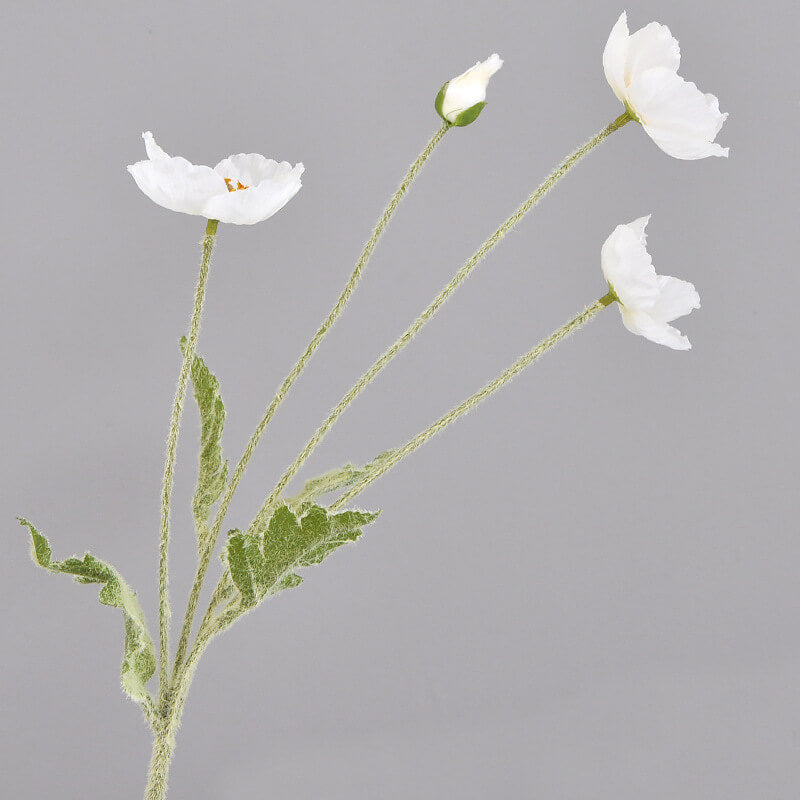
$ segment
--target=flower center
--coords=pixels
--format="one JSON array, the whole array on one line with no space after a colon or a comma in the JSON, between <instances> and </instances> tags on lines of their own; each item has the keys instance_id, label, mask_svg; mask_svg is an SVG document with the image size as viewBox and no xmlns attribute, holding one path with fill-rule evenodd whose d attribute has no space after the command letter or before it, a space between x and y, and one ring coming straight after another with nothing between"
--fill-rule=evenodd
<instances>
[{"instance_id":1,"label":"flower center","mask_svg":"<svg viewBox=\"0 0 800 800\"><path fill-rule=\"evenodd\" d=\"M243 185L238 179L235 186L232 185L232 179L228 178L224 178L225 183L229 192L233 192L239 190L244 190L250 187Z\"/></svg>"}]
</instances>

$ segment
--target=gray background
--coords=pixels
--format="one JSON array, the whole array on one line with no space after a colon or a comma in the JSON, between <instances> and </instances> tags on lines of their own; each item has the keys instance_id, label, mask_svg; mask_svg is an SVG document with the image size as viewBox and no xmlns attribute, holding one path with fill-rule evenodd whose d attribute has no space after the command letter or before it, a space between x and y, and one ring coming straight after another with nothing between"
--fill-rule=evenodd
<instances>
[{"instance_id":1,"label":"gray background","mask_svg":"<svg viewBox=\"0 0 800 800\"><path fill-rule=\"evenodd\" d=\"M628 2L631 29L658 18L681 39L684 76L717 95L730 117L720 137L732 158L681 163L666 156L633 124L600 147L494 253L421 336L352 407L308 464L304 477L401 443L602 292L598 248L615 225L653 211L649 244L658 270L695 281L704 307L680 324L695 347L676 353L627 334L613 309L369 490L362 503L385 511L361 542L308 575L303 587L261 607L207 652L190 695L172 775L171 798L242 798L796 798L800 790L800 603L797 517L797 3ZM3 28L4 160L2 262L3 407L2 714L0 769L8 798L138 798L151 748L148 729L117 687L122 620L95 602L96 591L35 570L13 515L26 514L48 534L59 557L89 549L116 565L135 588L154 627L156 544L164 439L197 267L203 220L162 210L139 193L124 166L144 156L139 132L150 127L166 150L205 164L242 149L307 164L303 190L282 213L252 228L222 227L199 348L221 380L228 410L225 450L235 460L276 387L337 295L378 213L408 164L437 126L432 100L443 82L497 49L507 63L489 87L489 105L476 125L449 133L394 220L352 303L269 429L233 506L230 524L245 525L274 481L330 407L445 283L460 264L562 156L622 111L603 77L600 54L621 2L461 2L445 3L8 3ZM196 416L190 403L180 450L172 561L179 616L194 566L189 501L194 479Z\"/></svg>"}]
</instances>

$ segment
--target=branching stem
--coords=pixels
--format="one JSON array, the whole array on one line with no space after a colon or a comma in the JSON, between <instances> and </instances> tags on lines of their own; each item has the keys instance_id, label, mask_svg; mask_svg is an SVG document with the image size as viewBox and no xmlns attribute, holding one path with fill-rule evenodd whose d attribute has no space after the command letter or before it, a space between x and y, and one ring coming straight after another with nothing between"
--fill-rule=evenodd
<instances>
[{"instance_id":1,"label":"branching stem","mask_svg":"<svg viewBox=\"0 0 800 800\"><path fill-rule=\"evenodd\" d=\"M163 706L169 687L169 628L170 610L168 580L168 560L171 494L173 486L175 462L181 418L187 383L195 353L212 254L215 243L218 221L208 220L202 244L202 258L190 324L172 410L167 443L161 502L161 521L159 551L159 571L158 575L159 593L159 707Z\"/></svg>"},{"instance_id":2,"label":"branching stem","mask_svg":"<svg viewBox=\"0 0 800 800\"><path fill-rule=\"evenodd\" d=\"M347 304L357 285L379 240L400 203L422 168L447 131L453 126L446 122L432 137L410 167L380 217L369 239L366 243L344 288L328 316L314 335L304 352L283 381L251 437L232 475L228 486L221 500L209 535L201 546L195 578L192 586L173 668L173 678L177 673L185 656L191 634L192 626L203 584L220 530L232 498L248 464L264 432L280 405Z\"/></svg>"},{"instance_id":3,"label":"branching stem","mask_svg":"<svg viewBox=\"0 0 800 800\"><path fill-rule=\"evenodd\" d=\"M512 380L523 370L565 338L592 319L596 314L613 301L613 295L609 293L588 307L522 356L496 378L411 439L407 444L392 451L390 457L379 463L378 467L340 497L330 508L335 511L353 499L400 461L425 443L441 431Z\"/></svg>"},{"instance_id":4,"label":"branching stem","mask_svg":"<svg viewBox=\"0 0 800 800\"><path fill-rule=\"evenodd\" d=\"M438 311L485 257L550 190L585 156L612 133L632 120L626 112L601 130L594 137L574 151L558 165L540 185L495 231L466 262L447 285L409 327L373 364L339 402L284 473L273 490L264 502L255 519L255 526L264 524L287 486L344 411L411 340Z\"/></svg>"}]
</instances>

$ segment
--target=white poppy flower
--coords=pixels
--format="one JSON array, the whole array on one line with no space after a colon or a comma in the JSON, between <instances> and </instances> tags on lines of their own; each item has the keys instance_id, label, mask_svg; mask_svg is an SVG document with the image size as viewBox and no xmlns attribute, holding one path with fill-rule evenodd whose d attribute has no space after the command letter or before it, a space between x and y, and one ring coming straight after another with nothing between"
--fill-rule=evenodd
<instances>
[{"instance_id":1,"label":"white poppy flower","mask_svg":"<svg viewBox=\"0 0 800 800\"><path fill-rule=\"evenodd\" d=\"M485 105L486 91L489 80L501 67L503 62L496 52L483 62L479 62L462 74L446 83L442 88L436 98L435 105L437 111L443 119L456 126L466 126L475 120Z\"/></svg>"},{"instance_id":2,"label":"white poppy flower","mask_svg":"<svg viewBox=\"0 0 800 800\"><path fill-rule=\"evenodd\" d=\"M603 64L606 78L613 91L658 146L669 155L681 159L697 159L712 156L728 156L729 149L713 142L728 115L720 112L718 99L714 95L702 93L695 84L684 80L677 73L680 63L679 44L666 26L653 22L630 35L628 31L626 13L623 12L611 32L603 54Z\"/></svg>"},{"instance_id":3,"label":"white poppy flower","mask_svg":"<svg viewBox=\"0 0 800 800\"><path fill-rule=\"evenodd\" d=\"M193 164L181 157L170 157L156 142L150 131L142 133L148 158L127 167L139 187L151 200L168 209L234 224L254 224L270 217L284 206L301 189L302 162L292 167L288 162L277 162L258 154L237 154L223 160L213 168Z\"/></svg>"},{"instance_id":4,"label":"white poppy flower","mask_svg":"<svg viewBox=\"0 0 800 800\"><path fill-rule=\"evenodd\" d=\"M615 298L619 304L623 323L628 330L652 341L679 350L691 349L689 339L668 323L700 307L700 298L693 284L673 277L657 275L647 250L645 228L651 217L647 216L617 227L604 243L601 252L601 268Z\"/></svg>"}]
</instances>

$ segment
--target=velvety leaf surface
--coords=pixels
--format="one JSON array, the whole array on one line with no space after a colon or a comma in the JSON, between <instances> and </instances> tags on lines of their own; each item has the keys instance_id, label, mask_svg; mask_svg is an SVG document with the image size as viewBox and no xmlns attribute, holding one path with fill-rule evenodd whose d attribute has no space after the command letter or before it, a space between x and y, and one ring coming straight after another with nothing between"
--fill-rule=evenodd
<instances>
[{"instance_id":1,"label":"velvety leaf surface","mask_svg":"<svg viewBox=\"0 0 800 800\"><path fill-rule=\"evenodd\" d=\"M207 535L207 525L212 506L218 501L226 487L228 476L228 462L223 459L221 443L226 413L220 393L219 383L199 355L195 355L191 368L191 377L195 396L200 414L201 434L197 484L192 503L192 509L199 540ZM185 336L181 341L181 350L185 345Z\"/></svg>"},{"instance_id":2,"label":"velvety leaf surface","mask_svg":"<svg viewBox=\"0 0 800 800\"><path fill-rule=\"evenodd\" d=\"M355 541L362 534L362 528L377 518L378 513L349 510L332 514L324 507L312 505L297 514L284 504L276 509L265 530L234 531L229 536L224 555L226 559L243 608L250 608L266 597L281 590L299 585L303 579L295 573L298 569L320 563L325 557L344 544Z\"/></svg>"},{"instance_id":3,"label":"velvety leaf surface","mask_svg":"<svg viewBox=\"0 0 800 800\"><path fill-rule=\"evenodd\" d=\"M296 496L286 500L286 505L298 512L323 495L336 491L358 482L379 466L393 454L394 450L388 450L381 453L371 461L363 466L359 467L349 463L308 480L300 493Z\"/></svg>"},{"instance_id":4,"label":"velvety leaf surface","mask_svg":"<svg viewBox=\"0 0 800 800\"><path fill-rule=\"evenodd\" d=\"M103 604L121 609L124 620L124 651L121 672L122 688L134 701L141 703L150 698L145 685L155 671L156 660L154 647L147 628L143 612L134 593L114 568L88 553L81 558L72 557L60 562L52 560L52 551L47 538L25 519L20 518L20 523L29 529L32 541L32 559L42 567L52 572L72 575L77 582L88 584L94 583L103 584L98 600Z\"/></svg>"}]
</instances>

